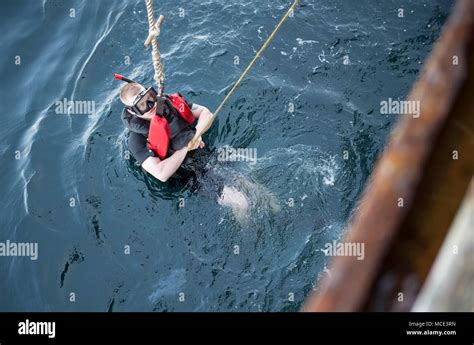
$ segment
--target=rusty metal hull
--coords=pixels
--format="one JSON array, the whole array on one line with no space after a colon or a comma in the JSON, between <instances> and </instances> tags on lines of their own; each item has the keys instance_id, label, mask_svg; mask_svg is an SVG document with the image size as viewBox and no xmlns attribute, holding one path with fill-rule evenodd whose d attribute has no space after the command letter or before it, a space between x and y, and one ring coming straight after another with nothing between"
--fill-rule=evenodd
<instances>
[{"instance_id":1,"label":"rusty metal hull","mask_svg":"<svg viewBox=\"0 0 474 345\"><path fill-rule=\"evenodd\" d=\"M345 238L346 243L365 243L365 260L359 260L352 256L335 257L330 265L331 274L325 277L314 294L309 297L302 309L304 311L401 311L410 310L416 296L426 278L444 239L474 172L474 0L459 0L424 66L422 73L409 94L407 100L420 102L421 110L419 118L408 114L402 115L389 140L387 147L378 161L355 213L349 224Z\"/></svg>"}]
</instances>

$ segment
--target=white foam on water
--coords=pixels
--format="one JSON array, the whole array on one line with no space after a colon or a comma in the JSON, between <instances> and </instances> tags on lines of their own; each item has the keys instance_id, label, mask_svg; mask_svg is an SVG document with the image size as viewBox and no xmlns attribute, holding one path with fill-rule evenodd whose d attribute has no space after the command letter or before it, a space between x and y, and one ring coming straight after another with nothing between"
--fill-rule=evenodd
<instances>
[{"instance_id":1,"label":"white foam on water","mask_svg":"<svg viewBox=\"0 0 474 345\"><path fill-rule=\"evenodd\" d=\"M223 177L225 182L224 192L219 200L219 204L226 207L232 211L233 217L242 226L248 225L257 226L257 223L270 221L273 217L281 211L289 196L293 195L302 201L320 195L322 188L330 188L335 185L340 168L334 155L322 151L316 147L299 144L286 148L278 148L270 150L263 157L257 157L255 165L248 162L235 162L229 165L223 164L217 164L214 168L215 173ZM301 207L305 206L301 202Z\"/></svg>"},{"instance_id":2,"label":"white foam on water","mask_svg":"<svg viewBox=\"0 0 474 345\"><path fill-rule=\"evenodd\" d=\"M307 44L319 43L319 41L311 40L305 40L301 38L296 38L297 43L301 46Z\"/></svg>"},{"instance_id":3,"label":"white foam on water","mask_svg":"<svg viewBox=\"0 0 474 345\"><path fill-rule=\"evenodd\" d=\"M321 184L325 186L334 186L340 168L336 161L336 157L322 151L318 148L306 145L299 144L286 148L278 148L270 151L263 157L257 159L256 169L266 169L271 168L281 170L280 174L287 174L289 182L292 179L301 181L306 185L314 185Z\"/></svg>"},{"instance_id":4,"label":"white foam on water","mask_svg":"<svg viewBox=\"0 0 474 345\"><path fill-rule=\"evenodd\" d=\"M153 303L154 303L164 296L169 295L173 295L177 293L182 287L186 281L186 271L183 267L182 269L176 269L171 271L168 276L164 277L157 283L152 287L156 290L147 298Z\"/></svg>"},{"instance_id":5,"label":"white foam on water","mask_svg":"<svg viewBox=\"0 0 474 345\"><path fill-rule=\"evenodd\" d=\"M262 30L264 27L265 26L260 26L257 31L258 33L258 37L260 40L261 41L264 39L260 36L262 32Z\"/></svg>"}]
</instances>

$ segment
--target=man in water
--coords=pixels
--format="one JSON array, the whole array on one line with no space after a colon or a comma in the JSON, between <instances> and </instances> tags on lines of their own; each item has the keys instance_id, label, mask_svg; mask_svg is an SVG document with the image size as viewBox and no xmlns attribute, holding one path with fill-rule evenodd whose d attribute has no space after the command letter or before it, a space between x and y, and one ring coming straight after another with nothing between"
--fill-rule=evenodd
<instances>
[{"instance_id":1,"label":"man in water","mask_svg":"<svg viewBox=\"0 0 474 345\"><path fill-rule=\"evenodd\" d=\"M196 104L191 104L187 102L178 94L168 96L168 100L158 97L152 88L146 89L141 85L128 79L121 77L129 82L121 89L120 98L125 107L122 116L123 123L130 131L128 145L130 152L143 169L159 180L165 182L174 175L180 177L176 173L185 160L189 151L187 145L206 124L212 114L206 107ZM201 194L217 198L218 204L231 208L237 220L243 224L247 222L250 202L246 195L231 185L226 185L224 181L229 177L217 174L205 164L209 161L210 157L201 155L198 159L190 161L189 165L197 181L192 188ZM205 145L200 136L193 147L202 149ZM243 181L252 189L253 184L247 181L241 176L238 180ZM193 126L196 119L198 124ZM162 139L167 136L167 140Z\"/></svg>"},{"instance_id":2,"label":"man in water","mask_svg":"<svg viewBox=\"0 0 474 345\"><path fill-rule=\"evenodd\" d=\"M122 120L125 125L130 131L128 142L129 149L132 155L145 171L149 173L162 182L166 182L170 177L174 175L185 159L189 150L187 146L190 140L194 138L195 133L200 131L213 114L206 107L196 104L181 104L182 107L188 107L192 114L192 121L197 120L196 127L185 123L178 115L168 114L167 119L179 124L173 126L170 122L169 131L170 141L168 145L168 149L164 148L166 154L160 158L150 147L148 141L150 133L150 125L153 118L166 110L162 107L158 109L160 105L157 101L156 93L149 92L140 84L134 82L130 82L122 87L120 94L120 99L125 106L122 116ZM200 136L196 142L196 146L202 149L205 145ZM172 106L168 101L167 106L171 108Z\"/></svg>"}]
</instances>

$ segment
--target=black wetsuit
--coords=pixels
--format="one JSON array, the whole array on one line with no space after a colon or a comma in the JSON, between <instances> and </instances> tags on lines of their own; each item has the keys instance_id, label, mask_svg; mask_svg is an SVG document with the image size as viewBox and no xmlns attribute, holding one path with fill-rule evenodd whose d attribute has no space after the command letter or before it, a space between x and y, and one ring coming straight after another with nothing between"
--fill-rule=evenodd
<instances>
[{"instance_id":1,"label":"black wetsuit","mask_svg":"<svg viewBox=\"0 0 474 345\"><path fill-rule=\"evenodd\" d=\"M129 130L130 132L128 140L128 146L130 152L137 162L141 165L150 155L149 151L147 147L147 138L149 130L150 122L139 118L129 113L124 109L122 116L122 120L124 124Z\"/></svg>"}]
</instances>

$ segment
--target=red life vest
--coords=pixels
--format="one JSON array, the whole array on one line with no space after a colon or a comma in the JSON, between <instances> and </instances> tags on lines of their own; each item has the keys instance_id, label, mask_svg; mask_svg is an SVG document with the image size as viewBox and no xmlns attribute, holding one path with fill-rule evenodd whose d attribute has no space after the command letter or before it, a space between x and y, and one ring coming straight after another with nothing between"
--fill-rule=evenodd
<instances>
[{"instance_id":1,"label":"red life vest","mask_svg":"<svg viewBox=\"0 0 474 345\"><path fill-rule=\"evenodd\" d=\"M175 136L170 131L170 126L168 121L165 116L155 115L150 122L148 137L148 148L156 154L161 159L165 159L168 153L170 142L170 137ZM174 94L168 95L166 97L169 102L168 104L172 106L176 111L171 111L171 116L177 116L177 114L191 126L194 122L194 116L186 101L178 92Z\"/></svg>"}]
</instances>

